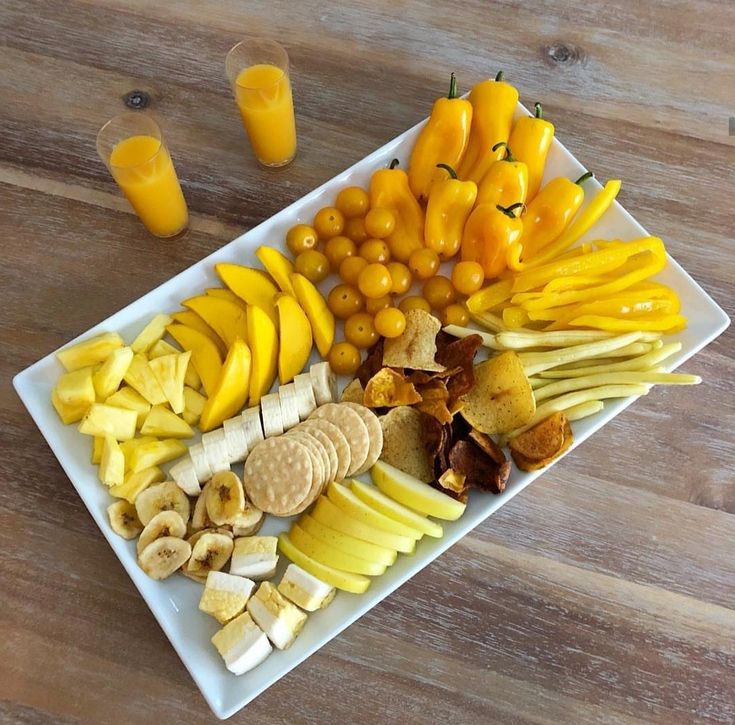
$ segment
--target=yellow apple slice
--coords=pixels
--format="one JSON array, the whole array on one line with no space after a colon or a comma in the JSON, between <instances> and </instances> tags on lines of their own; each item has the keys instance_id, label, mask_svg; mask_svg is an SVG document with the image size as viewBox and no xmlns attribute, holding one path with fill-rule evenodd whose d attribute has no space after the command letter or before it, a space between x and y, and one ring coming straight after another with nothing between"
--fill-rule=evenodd
<instances>
[{"instance_id":1,"label":"yellow apple slice","mask_svg":"<svg viewBox=\"0 0 735 725\"><path fill-rule=\"evenodd\" d=\"M248 304L256 306L264 310L275 324L277 324L277 317L274 302L275 298L278 293L278 288L268 276L260 270L235 264L221 263L215 265L216 272L227 287L236 295Z\"/></svg>"},{"instance_id":2,"label":"yellow apple slice","mask_svg":"<svg viewBox=\"0 0 735 725\"><path fill-rule=\"evenodd\" d=\"M229 349L238 337L247 343L247 313L237 304L226 299L204 295L200 295L183 301L182 305L196 312L217 334Z\"/></svg>"},{"instance_id":3,"label":"yellow apple slice","mask_svg":"<svg viewBox=\"0 0 735 725\"><path fill-rule=\"evenodd\" d=\"M227 350L221 339L213 329L197 314L191 310L178 311L171 315L173 321L198 331L210 339L216 346L222 357L226 354Z\"/></svg>"},{"instance_id":4,"label":"yellow apple slice","mask_svg":"<svg viewBox=\"0 0 735 725\"><path fill-rule=\"evenodd\" d=\"M423 536L422 532L388 517L378 512L363 502L346 487L333 481L328 485L327 494L330 501L347 514L357 520L370 526L396 534L412 538L418 540Z\"/></svg>"},{"instance_id":5,"label":"yellow apple slice","mask_svg":"<svg viewBox=\"0 0 735 725\"><path fill-rule=\"evenodd\" d=\"M296 273L291 275L290 279L298 301L309 319L318 350L322 357L326 357L334 341L335 329L335 319L324 298L314 284L301 274Z\"/></svg>"},{"instance_id":6,"label":"yellow apple slice","mask_svg":"<svg viewBox=\"0 0 735 725\"><path fill-rule=\"evenodd\" d=\"M167 329L168 333L186 350L190 350L192 354L191 360L202 381L203 387L209 397L214 391L221 375L222 359L218 348L206 334L182 324L172 324Z\"/></svg>"},{"instance_id":7,"label":"yellow apple slice","mask_svg":"<svg viewBox=\"0 0 735 725\"><path fill-rule=\"evenodd\" d=\"M275 300L279 318L279 337L280 341L278 357L278 366L279 380L281 385L291 382L297 374L301 373L308 361L312 350L313 339L311 326L306 315L296 299L288 294L282 294Z\"/></svg>"},{"instance_id":8,"label":"yellow apple slice","mask_svg":"<svg viewBox=\"0 0 735 725\"><path fill-rule=\"evenodd\" d=\"M289 277L294 271L294 264L278 250L272 247L263 245L256 250L257 257L282 291L292 296L296 295Z\"/></svg>"},{"instance_id":9,"label":"yellow apple slice","mask_svg":"<svg viewBox=\"0 0 735 725\"><path fill-rule=\"evenodd\" d=\"M66 348L57 353L57 357L66 370L70 372L82 368L104 362L115 349L123 347L125 343L120 335L116 333L103 333L96 336Z\"/></svg>"},{"instance_id":10,"label":"yellow apple slice","mask_svg":"<svg viewBox=\"0 0 735 725\"><path fill-rule=\"evenodd\" d=\"M262 396L269 391L276 376L278 353L278 340L276 327L266 312L262 309L250 304L247 315L249 338L251 340L252 370L250 381L249 407L258 405Z\"/></svg>"},{"instance_id":11,"label":"yellow apple slice","mask_svg":"<svg viewBox=\"0 0 735 725\"><path fill-rule=\"evenodd\" d=\"M251 350L241 339L236 339L232 345L222 368L221 376L215 389L209 397L201 413L199 425L201 431L206 432L218 427L227 419L239 413L245 405L250 388L251 370Z\"/></svg>"},{"instance_id":12,"label":"yellow apple slice","mask_svg":"<svg viewBox=\"0 0 735 725\"><path fill-rule=\"evenodd\" d=\"M245 302L236 295L229 289L220 287L208 288L205 291L208 296L217 297L228 300L238 305L244 310L246 310L247 306Z\"/></svg>"},{"instance_id":13,"label":"yellow apple slice","mask_svg":"<svg viewBox=\"0 0 735 725\"><path fill-rule=\"evenodd\" d=\"M310 515L318 522L340 532L382 547L408 554L412 554L415 550L416 539L410 537L397 535L368 525L349 516L335 505L325 496L321 496L312 510Z\"/></svg>"},{"instance_id":14,"label":"yellow apple slice","mask_svg":"<svg viewBox=\"0 0 735 725\"><path fill-rule=\"evenodd\" d=\"M431 515L441 519L453 521L459 518L466 508L466 504L454 499L391 465L379 460L371 470L371 477L378 488L385 494L403 505L427 515Z\"/></svg>"},{"instance_id":15,"label":"yellow apple slice","mask_svg":"<svg viewBox=\"0 0 735 725\"><path fill-rule=\"evenodd\" d=\"M371 580L365 576L358 574L341 571L325 565L318 562L302 552L293 544L287 534L283 533L278 536L278 545L281 552L288 559L322 581L344 591L357 594L363 593L369 588Z\"/></svg>"},{"instance_id":16,"label":"yellow apple slice","mask_svg":"<svg viewBox=\"0 0 735 725\"><path fill-rule=\"evenodd\" d=\"M352 554L343 552L311 536L295 522L289 532L289 538L298 549L315 560L327 566L344 571L372 576L378 576L385 572L387 566L359 558Z\"/></svg>"},{"instance_id":17,"label":"yellow apple slice","mask_svg":"<svg viewBox=\"0 0 735 725\"><path fill-rule=\"evenodd\" d=\"M427 535L436 538L441 538L443 534L443 529L441 525L427 518L406 507L384 494L376 487L354 479L350 485L351 491L363 502L380 513L401 523L418 530Z\"/></svg>"}]
</instances>

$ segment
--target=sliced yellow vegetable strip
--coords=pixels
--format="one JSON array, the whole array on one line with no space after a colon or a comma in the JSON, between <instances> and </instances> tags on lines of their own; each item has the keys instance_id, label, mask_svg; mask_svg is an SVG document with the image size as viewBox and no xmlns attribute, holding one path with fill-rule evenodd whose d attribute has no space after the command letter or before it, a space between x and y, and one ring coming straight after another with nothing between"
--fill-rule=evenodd
<instances>
[{"instance_id":1,"label":"sliced yellow vegetable strip","mask_svg":"<svg viewBox=\"0 0 735 725\"><path fill-rule=\"evenodd\" d=\"M535 347L563 347L612 338L614 333L592 330L556 331L551 333L545 332L537 332L525 330L518 330L499 333L494 337L502 349L511 349L520 350Z\"/></svg>"},{"instance_id":2,"label":"sliced yellow vegetable strip","mask_svg":"<svg viewBox=\"0 0 735 725\"><path fill-rule=\"evenodd\" d=\"M507 329L501 318L489 312L483 312L481 313L470 313L470 318L475 322L483 326L492 331L497 332L504 331Z\"/></svg>"},{"instance_id":3,"label":"sliced yellow vegetable strip","mask_svg":"<svg viewBox=\"0 0 735 725\"><path fill-rule=\"evenodd\" d=\"M510 306L503 309L502 318L504 323L510 330L521 328L529 322L529 317L527 311L519 307Z\"/></svg>"},{"instance_id":4,"label":"sliced yellow vegetable strip","mask_svg":"<svg viewBox=\"0 0 735 725\"><path fill-rule=\"evenodd\" d=\"M493 308L510 298L512 289L514 283L514 279L504 279L480 290L471 295L467 300L467 308L472 313L479 313Z\"/></svg>"},{"instance_id":5,"label":"sliced yellow vegetable strip","mask_svg":"<svg viewBox=\"0 0 735 725\"><path fill-rule=\"evenodd\" d=\"M575 289L595 285L607 281L604 275L595 276L593 275L578 275L574 276L560 277L549 281L543 289L544 293L565 291L569 289Z\"/></svg>"},{"instance_id":6,"label":"sliced yellow vegetable strip","mask_svg":"<svg viewBox=\"0 0 735 725\"><path fill-rule=\"evenodd\" d=\"M496 342L495 335L487 333L474 329L456 325L447 325L442 329L447 333L455 337L462 338L472 335L477 334L481 336L483 340L482 345L491 349L500 351L506 349Z\"/></svg>"},{"instance_id":7,"label":"sliced yellow vegetable strip","mask_svg":"<svg viewBox=\"0 0 735 725\"><path fill-rule=\"evenodd\" d=\"M604 403L600 400L591 400L571 407L565 410L565 415L570 422L582 419L590 416L600 411L604 408Z\"/></svg>"},{"instance_id":8,"label":"sliced yellow vegetable strip","mask_svg":"<svg viewBox=\"0 0 735 725\"><path fill-rule=\"evenodd\" d=\"M571 320L568 325L593 328L608 331L614 331L618 332L634 330L655 331L667 332L673 329L682 329L686 326L687 320L684 316L677 314L654 316L649 320L640 318L626 319L597 315L584 315Z\"/></svg>"}]
</instances>

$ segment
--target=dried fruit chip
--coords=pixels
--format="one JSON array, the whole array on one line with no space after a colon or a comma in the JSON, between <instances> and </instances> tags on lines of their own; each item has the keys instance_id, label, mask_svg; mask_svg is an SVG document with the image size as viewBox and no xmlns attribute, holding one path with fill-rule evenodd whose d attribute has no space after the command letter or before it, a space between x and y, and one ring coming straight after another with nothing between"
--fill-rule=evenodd
<instances>
[{"instance_id":1,"label":"dried fruit chip","mask_svg":"<svg viewBox=\"0 0 735 725\"><path fill-rule=\"evenodd\" d=\"M395 338L384 340L383 365L398 368L409 368L413 370L442 371L446 368L435 361L436 347L436 338L441 326L439 320L432 315L420 309L413 309L406 312L406 327L403 333Z\"/></svg>"},{"instance_id":2,"label":"dried fruit chip","mask_svg":"<svg viewBox=\"0 0 735 725\"><path fill-rule=\"evenodd\" d=\"M383 353L384 341L382 337L369 351L366 358L356 372L356 377L364 388L368 382L383 366Z\"/></svg>"},{"instance_id":3,"label":"dried fruit chip","mask_svg":"<svg viewBox=\"0 0 735 725\"><path fill-rule=\"evenodd\" d=\"M482 450L500 466L506 462L506 457L502 449L487 435L473 428L469 432L469 438L475 442Z\"/></svg>"},{"instance_id":4,"label":"dried fruit chip","mask_svg":"<svg viewBox=\"0 0 735 725\"><path fill-rule=\"evenodd\" d=\"M360 404L363 404L364 394L364 390L360 380L356 378L345 387L340 398L340 402L352 402Z\"/></svg>"},{"instance_id":5,"label":"dried fruit chip","mask_svg":"<svg viewBox=\"0 0 735 725\"><path fill-rule=\"evenodd\" d=\"M466 501L468 494L468 488L466 484L466 477L462 474L450 468L448 469L439 477L438 482L442 488L446 490L461 500Z\"/></svg>"},{"instance_id":6,"label":"dried fruit chip","mask_svg":"<svg viewBox=\"0 0 735 725\"><path fill-rule=\"evenodd\" d=\"M470 440L460 440L453 445L449 453L450 468L465 476L468 487L474 487L498 493L503 491L507 482L511 464L507 462L499 467L480 447Z\"/></svg>"},{"instance_id":7,"label":"dried fruit chip","mask_svg":"<svg viewBox=\"0 0 735 725\"><path fill-rule=\"evenodd\" d=\"M418 391L421 396L422 400L415 405L421 411L436 418L441 424L447 424L452 422L453 416L447 406L449 395L446 382L444 380L436 379L419 386Z\"/></svg>"},{"instance_id":8,"label":"dried fruit chip","mask_svg":"<svg viewBox=\"0 0 735 725\"><path fill-rule=\"evenodd\" d=\"M423 418L436 422L433 418L424 415L414 408L409 406L400 406L393 409L379 419L383 430L383 447L380 458L390 464L420 480L428 483L434 479L434 473L424 446L424 429Z\"/></svg>"},{"instance_id":9,"label":"dried fruit chip","mask_svg":"<svg viewBox=\"0 0 735 725\"><path fill-rule=\"evenodd\" d=\"M364 399L364 405L371 408L392 407L403 405L411 405L419 402L423 399L412 383L406 381L403 375L385 366L368 381L365 388Z\"/></svg>"},{"instance_id":10,"label":"dried fruit chip","mask_svg":"<svg viewBox=\"0 0 735 725\"><path fill-rule=\"evenodd\" d=\"M478 335L472 335L458 339L448 335L442 331L437 337L437 349L436 360L447 368L454 371L446 383L449 394L450 410L459 398L472 390L475 383L474 366L474 359L478 350L482 343L482 338Z\"/></svg>"},{"instance_id":11,"label":"dried fruit chip","mask_svg":"<svg viewBox=\"0 0 735 725\"><path fill-rule=\"evenodd\" d=\"M513 439L510 443L511 454L518 467L522 470L530 472L544 467L563 454L573 444L573 434L568 420L563 412L558 412L545 419L532 428Z\"/></svg>"}]
</instances>

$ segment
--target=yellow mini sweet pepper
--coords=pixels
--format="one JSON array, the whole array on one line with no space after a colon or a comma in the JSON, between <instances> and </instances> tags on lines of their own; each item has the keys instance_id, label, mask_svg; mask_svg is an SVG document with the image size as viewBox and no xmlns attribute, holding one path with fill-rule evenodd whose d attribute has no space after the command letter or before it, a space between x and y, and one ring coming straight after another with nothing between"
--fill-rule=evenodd
<instances>
[{"instance_id":1,"label":"yellow mini sweet pepper","mask_svg":"<svg viewBox=\"0 0 735 725\"><path fill-rule=\"evenodd\" d=\"M372 208L381 207L390 209L395 217L395 226L393 231L385 240L393 257L398 261L407 262L412 252L423 247L424 229L424 212L411 191L407 174L396 167L399 162L394 158L389 167L375 171L370 180L370 203Z\"/></svg>"},{"instance_id":2,"label":"yellow mini sweet pepper","mask_svg":"<svg viewBox=\"0 0 735 725\"><path fill-rule=\"evenodd\" d=\"M527 194L528 182L528 172L526 164L517 160L512 154L510 146L505 142L499 142L492 147L494 152L505 147L505 156L501 160L493 161L478 185L477 204L487 204L506 206L518 202L525 202Z\"/></svg>"},{"instance_id":3,"label":"yellow mini sweet pepper","mask_svg":"<svg viewBox=\"0 0 735 725\"><path fill-rule=\"evenodd\" d=\"M446 170L449 175L447 179L432 185L427 205L424 237L426 247L437 252L441 260L445 261L456 255L460 248L465 224L473 208L477 195L477 185L472 181L461 181L452 167L446 164L438 164L437 166Z\"/></svg>"},{"instance_id":4,"label":"yellow mini sweet pepper","mask_svg":"<svg viewBox=\"0 0 735 725\"><path fill-rule=\"evenodd\" d=\"M516 211L524 206L521 201L508 207L498 205L484 204L476 207L470 215L465 225L461 248L461 261L476 261L482 266L486 279L494 279L506 269L508 249L518 241L522 233L522 222L516 215Z\"/></svg>"},{"instance_id":5,"label":"yellow mini sweet pepper","mask_svg":"<svg viewBox=\"0 0 735 725\"><path fill-rule=\"evenodd\" d=\"M472 104L467 100L459 98L456 78L452 72L448 96L435 100L430 118L420 133L415 143L410 158L408 175L410 188L417 199L425 202L428 198L432 182L443 180L443 172L437 169L437 163L447 163L456 169L464 155L467 147L473 113Z\"/></svg>"},{"instance_id":6,"label":"yellow mini sweet pepper","mask_svg":"<svg viewBox=\"0 0 735 725\"><path fill-rule=\"evenodd\" d=\"M515 124L507 142L512 148L517 159L525 163L528 168L528 186L527 201L531 201L538 192L543 175L547 156L554 136L554 125L543 118L543 110L540 103L535 103L535 116L525 116L519 119Z\"/></svg>"},{"instance_id":7,"label":"yellow mini sweet pepper","mask_svg":"<svg viewBox=\"0 0 735 725\"><path fill-rule=\"evenodd\" d=\"M499 151L498 143L507 141L510 134L513 117L518 101L518 91L511 85L503 81L503 74L501 70L494 80L483 81L474 86L468 99L474 108L468 146L462 163L458 170L460 178L472 180L479 184L494 161L502 158L502 151Z\"/></svg>"}]
</instances>

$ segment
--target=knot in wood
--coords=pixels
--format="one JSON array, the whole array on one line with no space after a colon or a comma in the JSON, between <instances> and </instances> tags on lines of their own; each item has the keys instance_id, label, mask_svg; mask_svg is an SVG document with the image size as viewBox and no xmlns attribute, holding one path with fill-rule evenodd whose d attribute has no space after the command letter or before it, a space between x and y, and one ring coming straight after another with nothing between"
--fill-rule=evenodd
<instances>
[{"instance_id":1,"label":"knot in wood","mask_svg":"<svg viewBox=\"0 0 735 725\"><path fill-rule=\"evenodd\" d=\"M123 101L127 107L135 110L144 109L150 104L150 98L149 94L141 90L132 90L123 96Z\"/></svg>"},{"instance_id":2,"label":"knot in wood","mask_svg":"<svg viewBox=\"0 0 735 725\"><path fill-rule=\"evenodd\" d=\"M559 42L544 46L543 51L544 59L551 65L571 65L584 61L584 53L582 49L572 44Z\"/></svg>"}]
</instances>

